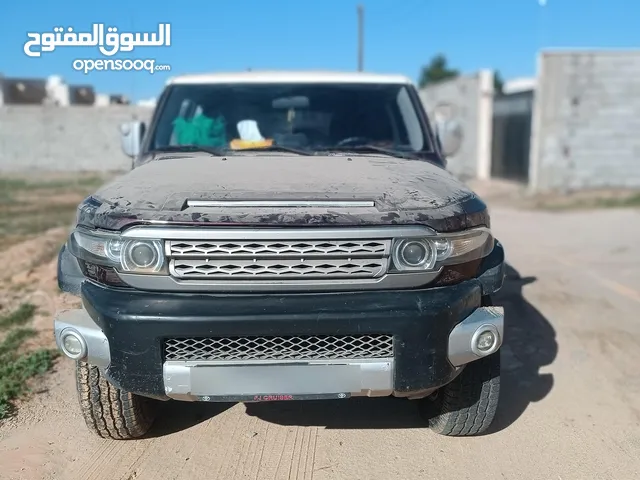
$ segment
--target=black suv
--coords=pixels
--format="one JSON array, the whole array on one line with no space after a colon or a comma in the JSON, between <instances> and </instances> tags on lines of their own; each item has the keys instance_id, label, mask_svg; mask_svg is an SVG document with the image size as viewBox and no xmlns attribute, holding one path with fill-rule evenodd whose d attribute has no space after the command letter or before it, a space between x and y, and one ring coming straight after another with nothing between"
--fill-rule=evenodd
<instances>
[{"instance_id":1,"label":"black suv","mask_svg":"<svg viewBox=\"0 0 640 480\"><path fill-rule=\"evenodd\" d=\"M441 146L448 143L434 134L413 84L404 77L354 73L243 73L175 77L166 85L148 127L136 121L121 126L123 148L133 159L131 171L103 186L79 206L76 224L59 256L58 277L60 289L81 296L84 308L58 312L54 323L57 346L76 363L80 405L88 426L102 437L124 439L144 436L154 420L160 401L250 402L385 396L415 399L435 432L447 435L475 435L488 429L497 408L500 380L500 347L503 341L503 309L492 305L491 296L503 285L505 252L492 234L486 204L446 170Z\"/></svg>"}]
</instances>

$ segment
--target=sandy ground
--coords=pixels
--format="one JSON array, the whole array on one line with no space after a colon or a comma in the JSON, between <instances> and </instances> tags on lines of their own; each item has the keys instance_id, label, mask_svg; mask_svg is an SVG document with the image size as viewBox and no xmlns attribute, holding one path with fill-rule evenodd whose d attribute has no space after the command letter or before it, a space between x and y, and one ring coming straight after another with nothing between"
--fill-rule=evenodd
<instances>
[{"instance_id":1,"label":"sandy ground","mask_svg":"<svg viewBox=\"0 0 640 480\"><path fill-rule=\"evenodd\" d=\"M510 276L498 299L505 307L508 324L503 352L503 388L497 421L491 433L477 438L444 438L426 430L412 402L398 399L366 399L345 401L232 405L169 403L148 438L126 442L104 441L88 433L78 410L71 361L59 360L54 372L37 385L38 393L20 406L18 414L0 427L0 479L108 479L112 480L207 479L456 479L632 480L640 478L640 243L640 211L598 211L574 213L523 212L496 205L492 208L493 228L507 249ZM41 267L49 286L39 289L51 293L55 274L54 263Z\"/></svg>"}]
</instances>

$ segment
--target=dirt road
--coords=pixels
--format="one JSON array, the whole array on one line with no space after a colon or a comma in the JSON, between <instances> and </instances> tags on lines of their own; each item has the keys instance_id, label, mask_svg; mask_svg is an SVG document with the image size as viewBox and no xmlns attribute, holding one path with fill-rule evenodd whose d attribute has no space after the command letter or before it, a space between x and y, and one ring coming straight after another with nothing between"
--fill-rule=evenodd
<instances>
[{"instance_id":1,"label":"dirt road","mask_svg":"<svg viewBox=\"0 0 640 480\"><path fill-rule=\"evenodd\" d=\"M631 210L570 213L519 212L496 206L492 211L494 230L506 246L510 268L506 286L497 300L505 306L508 326L503 354L503 388L498 420L492 433L478 438L444 438L431 433L418 417L414 403L393 399L288 404L226 405L167 403L163 418L145 440L125 442L104 441L91 435L83 423L76 400L71 361L62 360L36 395L19 409L19 413L0 429L0 479L139 479L316 479L521 479L568 480L603 479L630 480L640 478L640 243L640 212Z\"/></svg>"}]
</instances>

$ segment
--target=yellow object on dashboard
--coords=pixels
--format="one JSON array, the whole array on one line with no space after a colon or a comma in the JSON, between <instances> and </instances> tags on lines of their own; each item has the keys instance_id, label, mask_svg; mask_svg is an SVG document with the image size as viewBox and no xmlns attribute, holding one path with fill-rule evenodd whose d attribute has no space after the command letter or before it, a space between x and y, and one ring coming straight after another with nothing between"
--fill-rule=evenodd
<instances>
[{"instance_id":1,"label":"yellow object on dashboard","mask_svg":"<svg viewBox=\"0 0 640 480\"><path fill-rule=\"evenodd\" d=\"M269 139L253 141L247 141L239 139L235 139L230 142L230 148L234 150L239 150L247 148L253 148L268 147L273 145L273 139Z\"/></svg>"}]
</instances>

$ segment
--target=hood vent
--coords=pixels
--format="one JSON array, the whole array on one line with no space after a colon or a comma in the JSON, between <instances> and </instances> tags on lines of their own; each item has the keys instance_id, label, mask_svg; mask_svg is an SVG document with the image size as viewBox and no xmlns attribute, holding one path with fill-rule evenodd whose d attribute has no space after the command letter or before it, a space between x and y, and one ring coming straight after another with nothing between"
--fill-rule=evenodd
<instances>
[{"instance_id":1,"label":"hood vent","mask_svg":"<svg viewBox=\"0 0 640 480\"><path fill-rule=\"evenodd\" d=\"M260 208L360 208L375 207L375 201L325 200L225 200L187 200L187 207L216 208L241 208L245 207Z\"/></svg>"}]
</instances>

